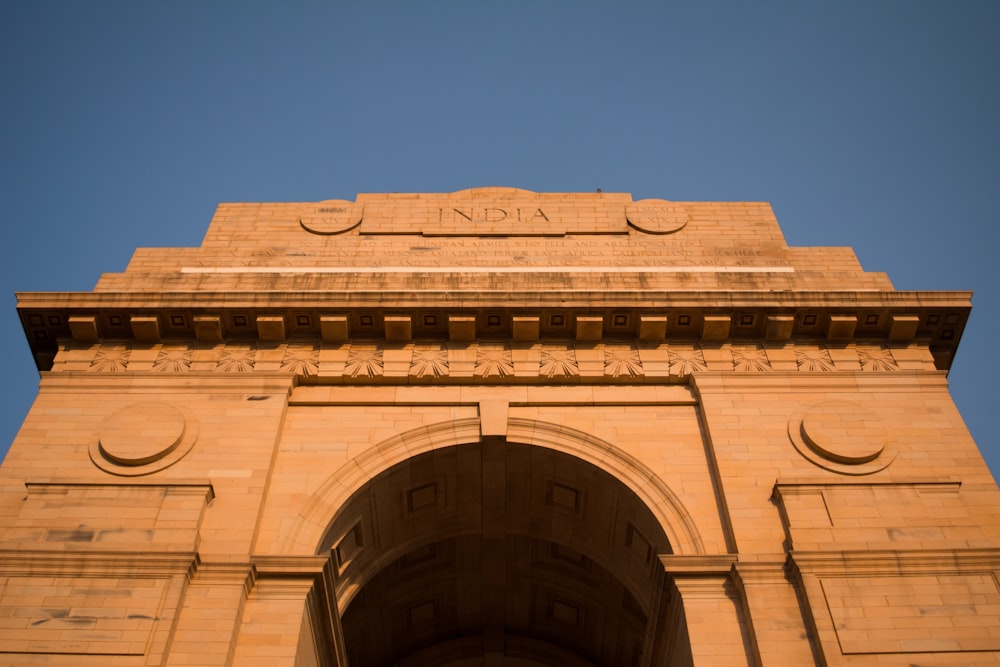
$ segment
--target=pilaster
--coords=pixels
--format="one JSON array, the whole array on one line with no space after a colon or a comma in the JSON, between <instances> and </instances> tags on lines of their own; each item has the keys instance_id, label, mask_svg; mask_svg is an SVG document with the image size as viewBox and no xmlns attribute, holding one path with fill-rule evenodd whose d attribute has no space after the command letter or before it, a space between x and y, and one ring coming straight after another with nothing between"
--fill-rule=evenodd
<instances>
[{"instance_id":1,"label":"pilaster","mask_svg":"<svg viewBox=\"0 0 1000 667\"><path fill-rule=\"evenodd\" d=\"M737 557L726 554L701 556L661 556L661 561L669 579L668 585L682 606L687 636L690 642L691 660L692 667L751 667L755 665L744 609L738 588L734 585L733 566ZM665 665L684 664L673 659Z\"/></svg>"}]
</instances>

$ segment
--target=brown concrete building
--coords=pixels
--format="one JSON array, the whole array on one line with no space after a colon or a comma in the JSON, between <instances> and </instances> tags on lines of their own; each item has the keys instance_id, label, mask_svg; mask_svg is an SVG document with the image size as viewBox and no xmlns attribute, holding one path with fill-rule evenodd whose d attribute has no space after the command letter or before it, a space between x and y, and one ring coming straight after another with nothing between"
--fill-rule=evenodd
<instances>
[{"instance_id":1,"label":"brown concrete building","mask_svg":"<svg viewBox=\"0 0 1000 667\"><path fill-rule=\"evenodd\" d=\"M864 272L848 248L789 248L767 204L634 201L626 194L542 194L501 187L442 194L382 194L313 203L222 204L200 248L138 249L124 274L105 274L92 292L19 294L19 312L42 375L40 393L0 472L0 665L386 666L976 665L1000 663L1000 493L949 396L946 374L971 306L968 292L897 292L884 274Z\"/></svg>"}]
</instances>

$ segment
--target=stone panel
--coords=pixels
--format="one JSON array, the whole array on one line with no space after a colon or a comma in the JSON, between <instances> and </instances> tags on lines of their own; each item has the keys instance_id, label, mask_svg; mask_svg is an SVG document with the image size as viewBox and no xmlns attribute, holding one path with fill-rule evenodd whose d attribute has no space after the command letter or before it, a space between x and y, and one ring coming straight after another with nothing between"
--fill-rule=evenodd
<instances>
[{"instance_id":1,"label":"stone panel","mask_svg":"<svg viewBox=\"0 0 1000 667\"><path fill-rule=\"evenodd\" d=\"M168 578L138 577L94 577L83 580L68 576L46 577L22 577L8 577L0 588L0 622L4 623L0 637L0 653L111 655L142 655L146 653L155 626L160 620L170 582Z\"/></svg>"},{"instance_id":2,"label":"stone panel","mask_svg":"<svg viewBox=\"0 0 1000 667\"><path fill-rule=\"evenodd\" d=\"M0 549L28 549L44 551L89 551L144 552L149 551L194 553L198 546L200 522L207 505L215 495L209 482L185 484L106 484L28 483L26 498L17 516L0 536Z\"/></svg>"},{"instance_id":3,"label":"stone panel","mask_svg":"<svg viewBox=\"0 0 1000 667\"><path fill-rule=\"evenodd\" d=\"M970 537L977 534L978 519L971 516L961 497L961 485L958 481L936 480L882 479L868 483L815 483L779 480L775 487L775 495L783 507L791 547L799 550L894 548L943 548L955 545L963 533Z\"/></svg>"},{"instance_id":4,"label":"stone panel","mask_svg":"<svg viewBox=\"0 0 1000 667\"><path fill-rule=\"evenodd\" d=\"M867 576L820 578L820 581L843 654L1000 651L1000 591L993 574L959 575Z\"/></svg>"}]
</instances>

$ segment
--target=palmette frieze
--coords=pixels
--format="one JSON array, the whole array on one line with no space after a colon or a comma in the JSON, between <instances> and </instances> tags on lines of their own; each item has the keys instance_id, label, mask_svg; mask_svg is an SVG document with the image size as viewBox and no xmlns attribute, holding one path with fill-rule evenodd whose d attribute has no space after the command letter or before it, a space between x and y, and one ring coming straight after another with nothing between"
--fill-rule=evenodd
<instances>
[{"instance_id":1,"label":"palmette frieze","mask_svg":"<svg viewBox=\"0 0 1000 667\"><path fill-rule=\"evenodd\" d=\"M572 346L558 347L546 346L541 349L541 357L539 369L539 374L547 378L566 377L579 375L579 368L576 359L575 351Z\"/></svg>"},{"instance_id":2,"label":"palmette frieze","mask_svg":"<svg viewBox=\"0 0 1000 667\"><path fill-rule=\"evenodd\" d=\"M217 364L216 369L223 372L249 372L253 370L256 362L255 358L256 350L254 346L248 345L229 345L222 350Z\"/></svg>"},{"instance_id":3,"label":"palmette frieze","mask_svg":"<svg viewBox=\"0 0 1000 667\"><path fill-rule=\"evenodd\" d=\"M672 375L685 376L695 372L709 370L703 354L702 350L697 347L683 348L678 349L672 346L668 350L670 371Z\"/></svg>"},{"instance_id":4,"label":"palmette frieze","mask_svg":"<svg viewBox=\"0 0 1000 667\"><path fill-rule=\"evenodd\" d=\"M344 375L353 378L375 378L383 375L384 367L383 346L376 344L354 344L349 347L347 360L344 369Z\"/></svg>"},{"instance_id":5,"label":"palmette frieze","mask_svg":"<svg viewBox=\"0 0 1000 667\"><path fill-rule=\"evenodd\" d=\"M831 371L835 370L834 363L828 350L823 348L814 348L812 349L796 349L795 352L797 364L800 370L807 371Z\"/></svg>"},{"instance_id":6,"label":"palmette frieze","mask_svg":"<svg viewBox=\"0 0 1000 667\"><path fill-rule=\"evenodd\" d=\"M129 357L132 349L126 345L102 345L97 351L94 358L90 363L89 369L99 372L123 372L128 369Z\"/></svg>"},{"instance_id":7,"label":"palmette frieze","mask_svg":"<svg viewBox=\"0 0 1000 667\"><path fill-rule=\"evenodd\" d=\"M899 370L899 367L890 350L882 346L867 346L863 347L859 346L857 350L862 370L870 372L889 372Z\"/></svg>"},{"instance_id":8,"label":"palmette frieze","mask_svg":"<svg viewBox=\"0 0 1000 667\"><path fill-rule=\"evenodd\" d=\"M482 378L502 378L514 375L514 368L511 348L507 345L485 344L475 346L476 358L474 370L475 377Z\"/></svg>"},{"instance_id":9,"label":"palmette frieze","mask_svg":"<svg viewBox=\"0 0 1000 667\"><path fill-rule=\"evenodd\" d=\"M190 370L192 359L192 350L186 346L174 346L162 345L158 351L156 359L153 363L153 370L164 372L181 372Z\"/></svg>"},{"instance_id":10,"label":"palmette frieze","mask_svg":"<svg viewBox=\"0 0 1000 667\"><path fill-rule=\"evenodd\" d=\"M605 376L618 378L623 377L636 377L644 375L644 371L641 358L635 346L625 345L607 345L603 347L604 357Z\"/></svg>"},{"instance_id":11,"label":"palmette frieze","mask_svg":"<svg viewBox=\"0 0 1000 667\"><path fill-rule=\"evenodd\" d=\"M697 373L722 371L757 374L776 372L845 372L890 373L905 369L933 370L933 358L927 349L914 346L893 349L877 345L854 344L832 348L819 344L792 344L773 346L757 344L706 346L690 343L564 343L472 342L405 343L359 342L335 344L316 344L307 342L242 344L188 345L172 343L141 345L106 342L90 344L66 343L61 346L51 372L82 371L93 373L155 372L163 374L203 373L234 374L269 372L355 383L414 382L432 381L485 382L529 381L559 383L584 381L588 378L617 381L674 381Z\"/></svg>"},{"instance_id":12,"label":"palmette frieze","mask_svg":"<svg viewBox=\"0 0 1000 667\"><path fill-rule=\"evenodd\" d=\"M764 372L772 370L771 364L768 358L766 350L762 347L757 346L753 347L748 347L732 348L733 370L739 372Z\"/></svg>"},{"instance_id":13,"label":"palmette frieze","mask_svg":"<svg viewBox=\"0 0 1000 667\"><path fill-rule=\"evenodd\" d=\"M413 346L408 375L423 378L437 378L449 376L448 350L444 345L438 344L433 345L417 344Z\"/></svg>"},{"instance_id":14,"label":"palmette frieze","mask_svg":"<svg viewBox=\"0 0 1000 667\"><path fill-rule=\"evenodd\" d=\"M304 376L318 375L320 362L319 357L319 346L310 344L290 344L284 349L280 369L281 371Z\"/></svg>"}]
</instances>

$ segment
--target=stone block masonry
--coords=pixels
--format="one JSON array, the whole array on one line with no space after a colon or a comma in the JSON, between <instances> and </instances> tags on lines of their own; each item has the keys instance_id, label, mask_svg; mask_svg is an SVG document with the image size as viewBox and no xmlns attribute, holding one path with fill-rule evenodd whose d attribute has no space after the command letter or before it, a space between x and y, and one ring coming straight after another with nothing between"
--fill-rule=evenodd
<instances>
[{"instance_id":1,"label":"stone block masonry","mask_svg":"<svg viewBox=\"0 0 1000 667\"><path fill-rule=\"evenodd\" d=\"M198 248L139 248L124 272L104 274L92 291L18 294L18 311L41 377L40 393L0 470L0 664L89 666L265 666L499 665L576 667L988 665L1000 663L1000 493L949 396L947 373L971 309L969 292L899 292L882 273L864 271L849 248L789 248L767 203L639 201L624 193L538 193L514 188L480 188L450 193L376 194L314 202L220 204Z\"/></svg>"}]
</instances>

